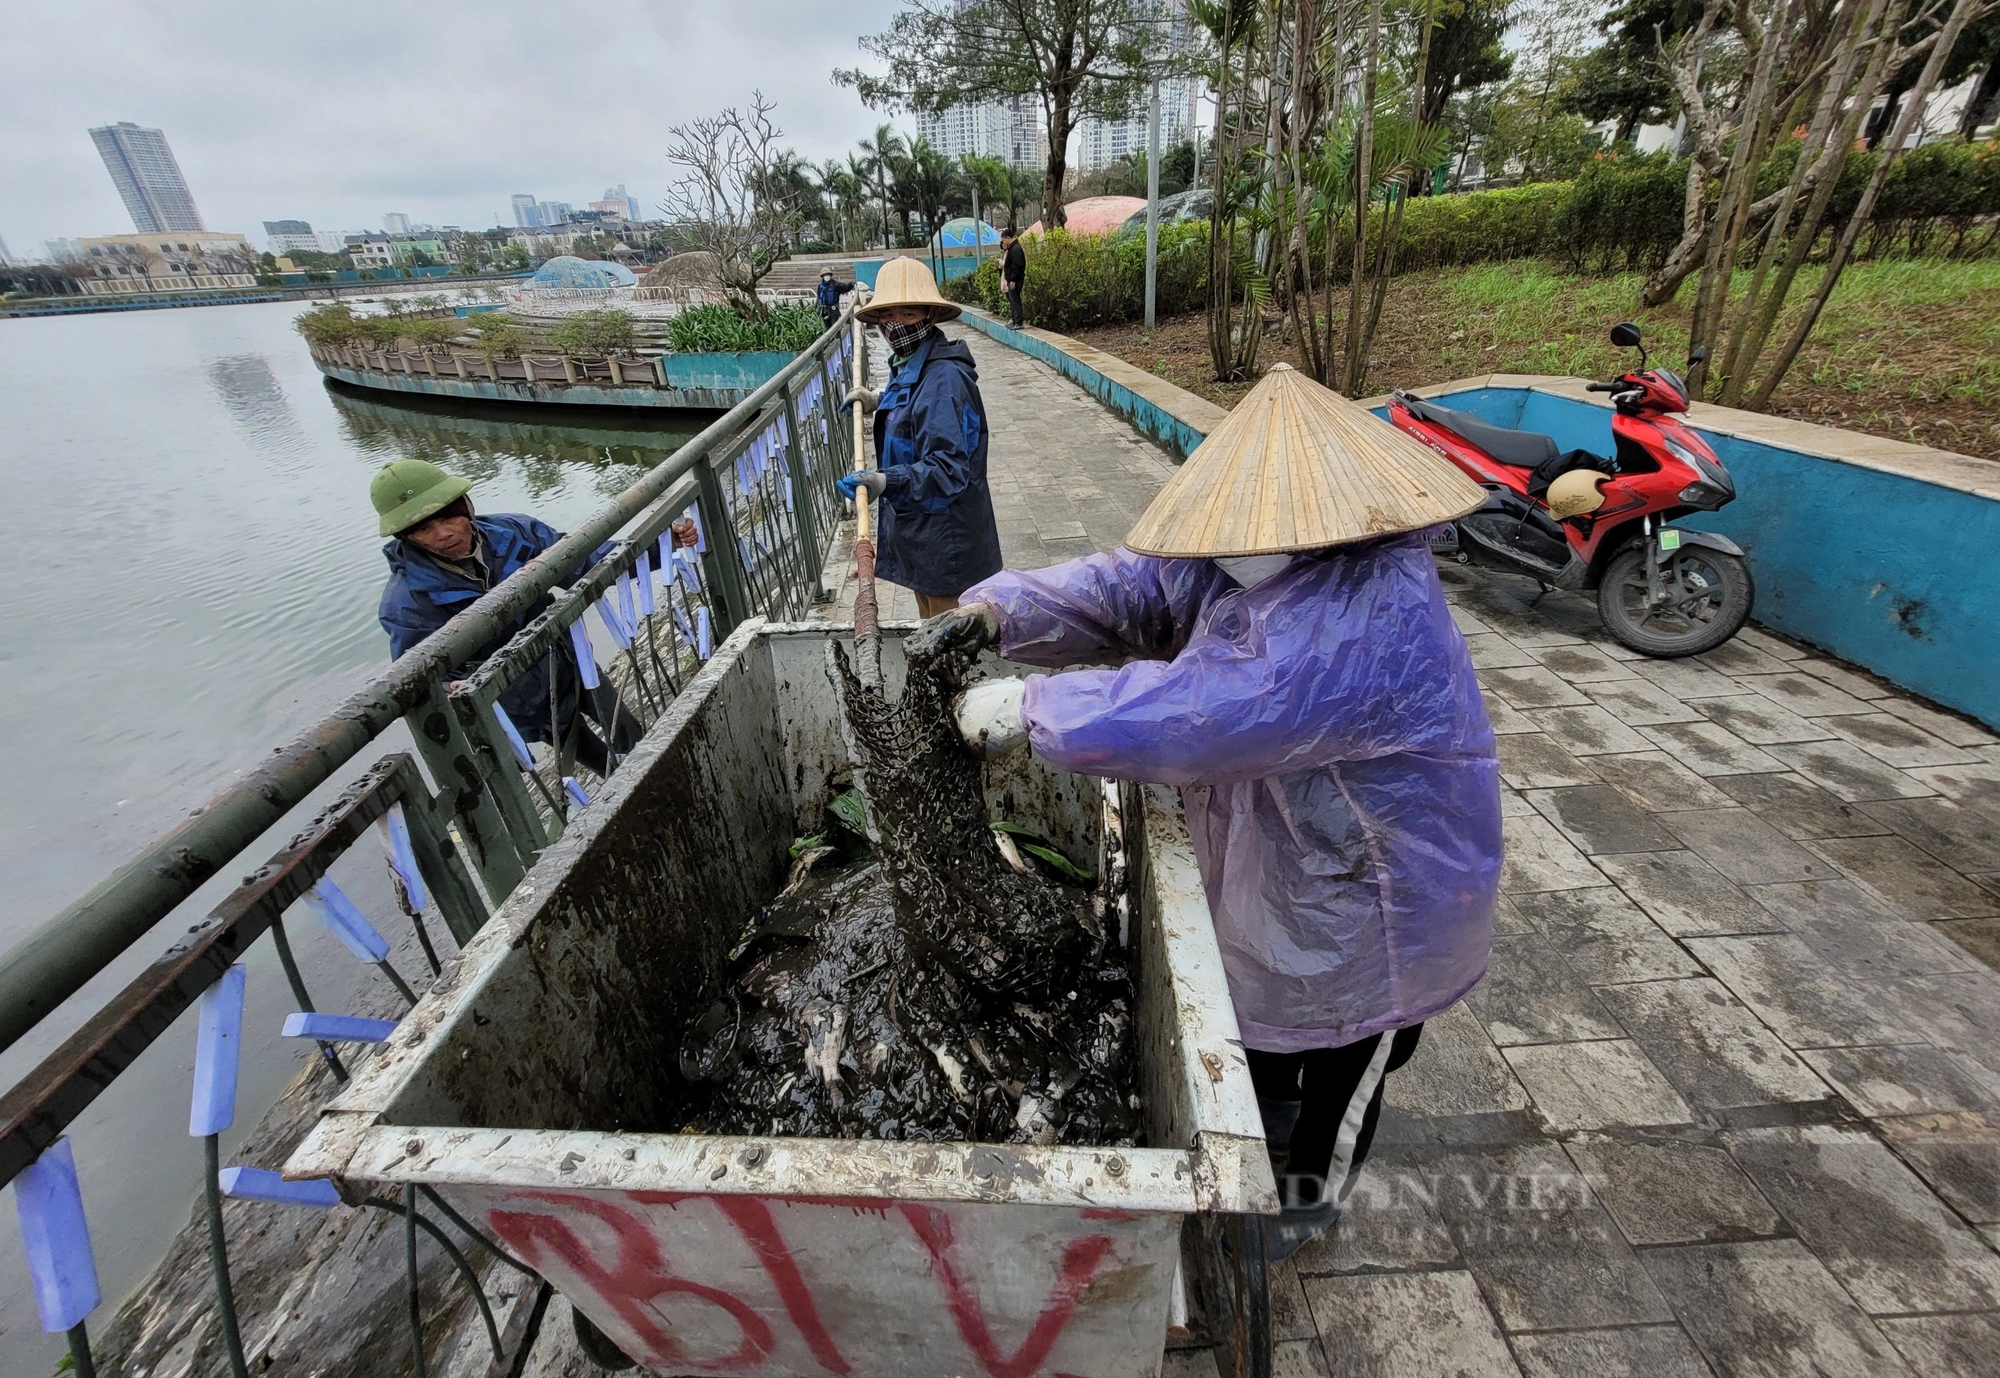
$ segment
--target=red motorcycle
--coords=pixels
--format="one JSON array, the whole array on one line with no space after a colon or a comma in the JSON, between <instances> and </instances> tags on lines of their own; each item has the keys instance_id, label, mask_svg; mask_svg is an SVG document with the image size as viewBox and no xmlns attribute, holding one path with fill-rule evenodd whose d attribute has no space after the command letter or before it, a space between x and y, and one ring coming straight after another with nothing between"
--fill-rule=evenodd
<instances>
[{"instance_id":1,"label":"red motorcycle","mask_svg":"<svg viewBox=\"0 0 2000 1378\"><path fill-rule=\"evenodd\" d=\"M1399 390L1391 394L1389 420L1444 455L1490 492L1488 502L1434 538L1434 549L1472 563L1532 577L1549 587L1595 591L1602 623L1617 641L1650 657L1681 657L1709 650L1736 634L1751 613L1755 589L1740 546L1720 535L1668 525L1686 512L1716 510L1736 497L1733 482L1709 445L1678 418L1690 405L1685 382L1668 368L1650 368L1638 326L1621 322L1610 331L1613 345L1640 349L1639 369L1588 389L1612 394L1614 454L1608 458L1583 450L1560 451L1549 435L1501 427Z\"/></svg>"}]
</instances>

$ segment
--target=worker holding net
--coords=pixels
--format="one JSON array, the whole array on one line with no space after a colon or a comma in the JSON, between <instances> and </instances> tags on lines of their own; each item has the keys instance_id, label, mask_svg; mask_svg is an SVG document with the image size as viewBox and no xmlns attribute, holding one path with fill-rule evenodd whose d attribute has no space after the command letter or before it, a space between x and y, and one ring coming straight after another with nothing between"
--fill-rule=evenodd
<instances>
[{"instance_id":1,"label":"worker holding net","mask_svg":"<svg viewBox=\"0 0 2000 1378\"><path fill-rule=\"evenodd\" d=\"M1048 761L1080 772L1179 786L1273 1153L1286 1152L1282 1220L1267 1234L1272 1257L1283 1258L1332 1224L1371 1139L1385 1077L1412 1054L1423 1022L1464 996L1486 971L1501 855L1496 746L1464 641L1453 624L1422 531L1478 507L1484 494L1443 459L1281 363L1230 414L1159 494L1118 550L1036 571L1007 571L968 590L962 607L930 621L908 646L919 665L995 642L1001 655L1032 664L1118 666L981 682L956 699L957 727L976 752L994 756L1027 744Z\"/></svg>"}]
</instances>

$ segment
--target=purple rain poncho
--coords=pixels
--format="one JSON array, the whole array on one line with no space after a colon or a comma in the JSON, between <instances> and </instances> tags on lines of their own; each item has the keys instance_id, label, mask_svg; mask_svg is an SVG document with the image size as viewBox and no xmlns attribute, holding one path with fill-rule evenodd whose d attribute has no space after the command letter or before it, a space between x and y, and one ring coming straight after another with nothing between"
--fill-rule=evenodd
<instances>
[{"instance_id":1,"label":"purple rain poncho","mask_svg":"<svg viewBox=\"0 0 2000 1378\"><path fill-rule=\"evenodd\" d=\"M1427 1019L1462 997L1486 971L1502 850L1496 745L1463 638L1453 624L1425 541L1408 536L1300 555L1282 573L1244 591L1211 559L1158 559L1119 550L1033 571L1002 571L962 596L999 611L1002 655L1047 667L1109 660L1123 667L1028 677L1023 709L1034 751L1055 764L1085 773L1179 786L1245 1045L1274 1053L1339 1046Z\"/></svg>"}]
</instances>

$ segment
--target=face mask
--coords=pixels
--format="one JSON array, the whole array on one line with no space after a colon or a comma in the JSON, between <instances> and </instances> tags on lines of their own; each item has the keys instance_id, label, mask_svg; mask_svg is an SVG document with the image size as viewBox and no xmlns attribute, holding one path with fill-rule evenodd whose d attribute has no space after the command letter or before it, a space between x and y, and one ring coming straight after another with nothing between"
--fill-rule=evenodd
<instances>
[{"instance_id":1,"label":"face mask","mask_svg":"<svg viewBox=\"0 0 2000 1378\"><path fill-rule=\"evenodd\" d=\"M1216 558L1215 563L1245 590L1250 589L1280 573L1288 567L1294 557L1290 554L1263 555Z\"/></svg>"},{"instance_id":2,"label":"face mask","mask_svg":"<svg viewBox=\"0 0 2000 1378\"><path fill-rule=\"evenodd\" d=\"M931 321L926 320L920 323L908 325L885 321L879 327L889 347L893 357L904 358L914 353L924 340L932 328Z\"/></svg>"}]
</instances>

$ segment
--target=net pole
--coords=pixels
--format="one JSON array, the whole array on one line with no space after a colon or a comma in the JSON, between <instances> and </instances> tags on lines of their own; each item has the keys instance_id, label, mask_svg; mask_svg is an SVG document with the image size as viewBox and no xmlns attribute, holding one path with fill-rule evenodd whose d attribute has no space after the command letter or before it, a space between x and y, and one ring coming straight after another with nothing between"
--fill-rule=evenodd
<instances>
[{"instance_id":1,"label":"net pole","mask_svg":"<svg viewBox=\"0 0 2000 1378\"><path fill-rule=\"evenodd\" d=\"M875 563L871 503L866 489L857 492L855 555L856 563L855 638L858 679L865 685L875 688L881 684L879 619L874 570ZM852 387L857 394L864 385L863 358L864 336L858 306L852 321ZM870 467L866 448L863 410L858 401L852 408L854 471L863 473Z\"/></svg>"}]
</instances>

